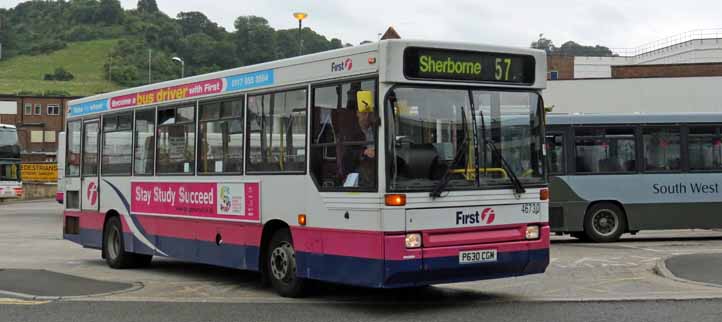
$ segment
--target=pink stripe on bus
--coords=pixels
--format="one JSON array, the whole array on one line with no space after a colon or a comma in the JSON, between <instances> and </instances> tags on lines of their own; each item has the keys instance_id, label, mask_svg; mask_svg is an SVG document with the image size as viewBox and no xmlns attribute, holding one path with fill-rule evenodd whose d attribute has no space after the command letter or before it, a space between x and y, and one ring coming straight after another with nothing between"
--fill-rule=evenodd
<instances>
[{"instance_id":1,"label":"pink stripe on bus","mask_svg":"<svg viewBox=\"0 0 722 322\"><path fill-rule=\"evenodd\" d=\"M493 249L500 253L534 250L547 249L550 247L549 230L549 226L544 226L540 232L540 239L528 241L506 242L483 244L478 244L462 245L442 247L424 248L423 254L425 258L450 257L457 256L460 251Z\"/></svg>"},{"instance_id":2,"label":"pink stripe on bus","mask_svg":"<svg viewBox=\"0 0 722 322\"><path fill-rule=\"evenodd\" d=\"M487 231L500 229L515 228L528 225L535 225L546 226L549 224L546 222L538 223L531 222L527 223L521 223L501 225L479 226L472 227L454 228L427 229L423 233L435 234L440 233L456 233L476 231Z\"/></svg>"},{"instance_id":3,"label":"pink stripe on bus","mask_svg":"<svg viewBox=\"0 0 722 322\"><path fill-rule=\"evenodd\" d=\"M85 229L102 230L104 225L105 215L102 213L94 211L77 211L69 210L64 212L64 216L79 217L79 222L80 228Z\"/></svg>"},{"instance_id":4,"label":"pink stripe on bus","mask_svg":"<svg viewBox=\"0 0 722 322\"><path fill-rule=\"evenodd\" d=\"M318 253L321 248L323 254L356 257L374 259L384 259L384 232L377 231L346 230L291 226L294 245L299 251ZM296 240L301 241L297 247Z\"/></svg>"},{"instance_id":5,"label":"pink stripe on bus","mask_svg":"<svg viewBox=\"0 0 722 322\"><path fill-rule=\"evenodd\" d=\"M136 216L146 232L151 235L166 237L216 242L216 235L220 234L224 243L238 245L248 245L257 246L260 244L262 228L262 224L233 222L223 221L215 221L181 218L136 215Z\"/></svg>"},{"instance_id":6,"label":"pink stripe on bus","mask_svg":"<svg viewBox=\"0 0 722 322\"><path fill-rule=\"evenodd\" d=\"M385 259L390 260L401 260L422 259L422 250L418 248L416 249L410 249L406 248L405 243L405 234L401 235L389 235L385 236Z\"/></svg>"},{"instance_id":7,"label":"pink stripe on bus","mask_svg":"<svg viewBox=\"0 0 722 322\"><path fill-rule=\"evenodd\" d=\"M291 228L294 245L297 251L312 253L373 259L404 260L427 258L458 256L458 251L486 249L494 249L501 253L531 250L548 249L550 242L549 238L550 232L548 225L542 226L540 239L531 241L521 240L513 242L494 242L493 239L502 237L515 229L523 229L526 225L508 225L492 227L482 230L476 228L444 229L423 231L425 248L421 249L406 249L405 244L405 234L376 231L350 230L293 226ZM144 231L150 235L183 239L216 242L216 234L221 234L224 243L236 245L260 246L263 228L263 224L232 222L136 215ZM80 227L86 229L102 230L105 217L103 213L88 211L65 211L63 215L80 217ZM124 232L130 232L123 215L121 216ZM454 242L457 245L447 245Z\"/></svg>"}]
</instances>

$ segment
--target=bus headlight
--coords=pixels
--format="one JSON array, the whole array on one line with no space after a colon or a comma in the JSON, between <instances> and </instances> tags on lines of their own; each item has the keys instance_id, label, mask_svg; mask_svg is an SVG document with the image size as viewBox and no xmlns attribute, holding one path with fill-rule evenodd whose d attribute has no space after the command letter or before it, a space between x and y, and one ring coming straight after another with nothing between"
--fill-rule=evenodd
<instances>
[{"instance_id":1,"label":"bus headlight","mask_svg":"<svg viewBox=\"0 0 722 322\"><path fill-rule=\"evenodd\" d=\"M422 238L420 233L407 233L405 239L405 244L406 248L417 248L421 247L422 243Z\"/></svg>"},{"instance_id":2,"label":"bus headlight","mask_svg":"<svg viewBox=\"0 0 722 322\"><path fill-rule=\"evenodd\" d=\"M539 234L539 226L535 225L529 225L531 226L527 226L526 229L525 237L527 240L531 240L538 239L540 235Z\"/></svg>"}]
</instances>

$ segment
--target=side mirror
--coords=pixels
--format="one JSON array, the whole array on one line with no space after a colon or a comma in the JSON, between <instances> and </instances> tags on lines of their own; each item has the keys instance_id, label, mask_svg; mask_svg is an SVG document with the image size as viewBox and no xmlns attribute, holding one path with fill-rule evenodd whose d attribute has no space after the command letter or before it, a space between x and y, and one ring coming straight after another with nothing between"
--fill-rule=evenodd
<instances>
[{"instance_id":1,"label":"side mirror","mask_svg":"<svg viewBox=\"0 0 722 322\"><path fill-rule=\"evenodd\" d=\"M359 91L356 93L358 112L365 113L373 113L375 106L375 102L372 91Z\"/></svg>"}]
</instances>

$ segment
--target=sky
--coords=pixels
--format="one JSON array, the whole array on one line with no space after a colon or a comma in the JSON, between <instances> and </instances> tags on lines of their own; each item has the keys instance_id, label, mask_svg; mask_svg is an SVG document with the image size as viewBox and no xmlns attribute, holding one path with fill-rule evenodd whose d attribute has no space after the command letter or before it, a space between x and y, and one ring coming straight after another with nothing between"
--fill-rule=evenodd
<instances>
[{"instance_id":1,"label":"sky","mask_svg":"<svg viewBox=\"0 0 722 322\"><path fill-rule=\"evenodd\" d=\"M474 0L365 0L361 1L261 0L157 0L160 9L174 18L180 11L201 11L231 32L235 18L244 15L254 15L266 18L271 26L277 29L297 28L297 23L292 15L296 10L309 13L304 25L329 38L339 38L345 43L358 44L364 40L374 40L390 26L394 27L403 38L416 39L461 41L526 47L542 33L558 46L570 39L585 45L601 45L613 48L632 48L692 30L721 28L717 30L722 38L722 0L696 0L680 1L663 0L651 1L643 0L531 1L509 0L496 1ZM0 0L0 7L9 8L23 1L15 0ZM124 8L129 9L136 6L138 0L120 0Z\"/></svg>"}]
</instances>

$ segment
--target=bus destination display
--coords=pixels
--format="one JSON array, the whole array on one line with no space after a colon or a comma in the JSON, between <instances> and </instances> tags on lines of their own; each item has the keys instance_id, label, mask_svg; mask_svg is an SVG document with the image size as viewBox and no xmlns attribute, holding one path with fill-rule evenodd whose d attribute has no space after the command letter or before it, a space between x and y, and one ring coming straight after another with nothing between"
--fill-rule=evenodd
<instances>
[{"instance_id":1,"label":"bus destination display","mask_svg":"<svg viewBox=\"0 0 722 322\"><path fill-rule=\"evenodd\" d=\"M534 58L529 56L495 53L419 48L411 48L405 49L404 58L404 73L407 78L416 79L427 79L501 83L522 84L532 84L534 80Z\"/></svg>"}]
</instances>

